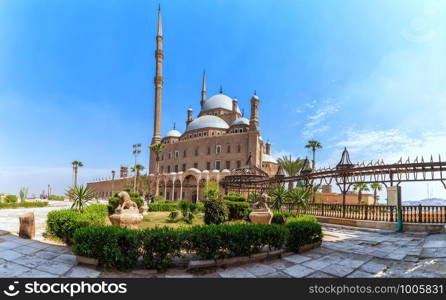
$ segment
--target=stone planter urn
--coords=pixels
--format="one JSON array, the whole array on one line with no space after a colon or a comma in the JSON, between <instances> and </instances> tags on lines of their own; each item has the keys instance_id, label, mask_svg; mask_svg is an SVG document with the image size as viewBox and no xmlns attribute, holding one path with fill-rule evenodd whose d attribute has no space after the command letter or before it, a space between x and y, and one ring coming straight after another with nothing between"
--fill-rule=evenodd
<instances>
[{"instance_id":1,"label":"stone planter urn","mask_svg":"<svg viewBox=\"0 0 446 300\"><path fill-rule=\"evenodd\" d=\"M254 224L270 224L272 219L273 215L268 206L266 203L263 203L264 207L263 209L256 209L252 211L249 215L249 217L250 221Z\"/></svg>"},{"instance_id":2,"label":"stone planter urn","mask_svg":"<svg viewBox=\"0 0 446 300\"><path fill-rule=\"evenodd\" d=\"M120 202L114 214L109 217L111 223L116 226L125 227L133 229L137 229L139 224L143 221L143 217L140 213L136 203L132 201L128 193L123 191L118 194L119 199L120 197Z\"/></svg>"}]
</instances>

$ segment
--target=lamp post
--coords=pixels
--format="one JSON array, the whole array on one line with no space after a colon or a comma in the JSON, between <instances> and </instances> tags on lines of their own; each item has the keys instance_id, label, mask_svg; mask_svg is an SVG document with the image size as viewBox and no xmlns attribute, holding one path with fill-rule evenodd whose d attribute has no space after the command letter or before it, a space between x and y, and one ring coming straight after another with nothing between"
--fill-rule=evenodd
<instances>
[{"instance_id":1,"label":"lamp post","mask_svg":"<svg viewBox=\"0 0 446 300\"><path fill-rule=\"evenodd\" d=\"M113 197L114 183L115 175L115 171L113 170L110 172L112 173L112 177L111 190L111 197Z\"/></svg>"},{"instance_id":2,"label":"lamp post","mask_svg":"<svg viewBox=\"0 0 446 300\"><path fill-rule=\"evenodd\" d=\"M136 168L137 162L137 157L141 152L141 144L134 144L133 147L133 155L135 156L134 173L134 182L133 191L136 192L136 176L137 172Z\"/></svg>"}]
</instances>

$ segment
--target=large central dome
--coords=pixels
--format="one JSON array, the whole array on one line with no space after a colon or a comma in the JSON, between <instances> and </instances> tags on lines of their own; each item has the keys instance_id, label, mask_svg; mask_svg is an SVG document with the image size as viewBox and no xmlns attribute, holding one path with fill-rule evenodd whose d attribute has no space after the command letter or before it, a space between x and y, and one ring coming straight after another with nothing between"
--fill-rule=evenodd
<instances>
[{"instance_id":1,"label":"large central dome","mask_svg":"<svg viewBox=\"0 0 446 300\"><path fill-rule=\"evenodd\" d=\"M232 106L233 98L232 100L229 96L222 94L217 94L206 100L202 108L202 111L204 111L221 108L231 111L232 111ZM237 106L237 112L240 113L240 111L238 105Z\"/></svg>"},{"instance_id":2,"label":"large central dome","mask_svg":"<svg viewBox=\"0 0 446 300\"><path fill-rule=\"evenodd\" d=\"M205 128L215 128L228 129L229 127L227 123L222 119L216 116L210 115L204 115L194 120L187 126L186 131Z\"/></svg>"}]
</instances>

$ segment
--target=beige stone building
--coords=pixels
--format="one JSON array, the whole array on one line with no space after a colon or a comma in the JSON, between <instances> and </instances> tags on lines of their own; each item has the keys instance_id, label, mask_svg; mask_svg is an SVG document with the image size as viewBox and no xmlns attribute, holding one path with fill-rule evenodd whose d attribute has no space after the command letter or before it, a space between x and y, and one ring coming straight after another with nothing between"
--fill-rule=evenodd
<instances>
[{"instance_id":1,"label":"beige stone building","mask_svg":"<svg viewBox=\"0 0 446 300\"><path fill-rule=\"evenodd\" d=\"M278 165L271 155L271 144L263 141L260 134L259 123L259 108L260 100L255 91L250 100L250 114L249 119L243 116L239 107L237 99L232 98L224 94L221 88L219 93L208 98L206 86L206 74L203 73L201 92L200 110L195 118L191 107L186 112L185 129L182 133L174 127L161 137L162 98L163 80L162 68L164 57L161 11L158 11L158 26L155 55L156 71L154 82L155 87L153 136L151 141L151 145L162 143L163 147L157 163L156 154L151 150L149 168L149 177L154 186L153 193L170 200L185 199L196 201L203 198L203 187L207 181L212 180L219 182L226 176L241 168L252 167L258 167L271 177L277 173ZM111 191L111 182L90 183L100 197L107 197ZM114 180L114 184L124 184L125 179Z\"/></svg>"}]
</instances>

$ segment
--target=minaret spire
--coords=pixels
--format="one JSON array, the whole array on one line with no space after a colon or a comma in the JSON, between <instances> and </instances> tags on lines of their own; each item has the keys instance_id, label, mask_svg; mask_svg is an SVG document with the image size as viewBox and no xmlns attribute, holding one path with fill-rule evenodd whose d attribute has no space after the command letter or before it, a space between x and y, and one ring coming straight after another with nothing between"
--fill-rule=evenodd
<instances>
[{"instance_id":1,"label":"minaret spire","mask_svg":"<svg viewBox=\"0 0 446 300\"><path fill-rule=\"evenodd\" d=\"M152 140L152 144L160 143L161 139L160 133L161 131L161 119L162 97L163 78L162 75L162 65L164 56L163 51L162 21L160 5L158 8L158 27L156 39L156 43L157 45L155 53L156 65L156 74L154 79L155 89L155 98L154 121L154 130Z\"/></svg>"},{"instance_id":2,"label":"minaret spire","mask_svg":"<svg viewBox=\"0 0 446 300\"><path fill-rule=\"evenodd\" d=\"M205 103L206 99L206 74L205 70L203 71L202 86L201 96L201 100L200 102L202 108Z\"/></svg>"}]
</instances>

